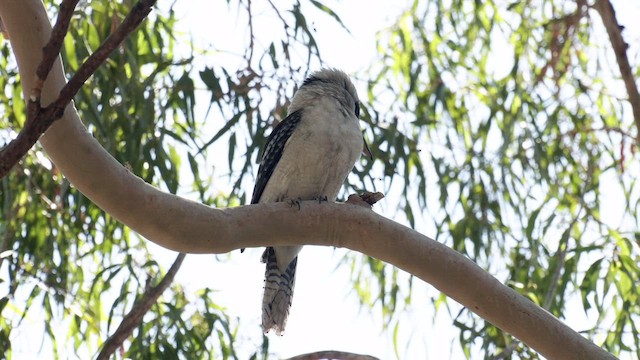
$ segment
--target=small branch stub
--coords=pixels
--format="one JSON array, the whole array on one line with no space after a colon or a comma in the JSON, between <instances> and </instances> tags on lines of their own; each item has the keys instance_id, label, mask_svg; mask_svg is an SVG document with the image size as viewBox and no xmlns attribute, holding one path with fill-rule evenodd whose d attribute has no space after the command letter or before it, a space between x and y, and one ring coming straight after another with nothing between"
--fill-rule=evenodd
<instances>
[{"instance_id":1,"label":"small branch stub","mask_svg":"<svg viewBox=\"0 0 640 360\"><path fill-rule=\"evenodd\" d=\"M370 192L366 191L361 194L350 194L346 202L347 203L360 206L365 207L370 209L376 203L385 197L381 192Z\"/></svg>"}]
</instances>

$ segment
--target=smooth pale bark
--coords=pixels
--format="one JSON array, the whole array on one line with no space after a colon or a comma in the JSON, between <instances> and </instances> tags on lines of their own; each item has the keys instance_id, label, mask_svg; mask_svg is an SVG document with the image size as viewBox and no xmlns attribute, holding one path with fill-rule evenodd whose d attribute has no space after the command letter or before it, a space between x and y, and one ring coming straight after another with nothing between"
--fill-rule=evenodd
<instances>
[{"instance_id":1,"label":"smooth pale bark","mask_svg":"<svg viewBox=\"0 0 640 360\"><path fill-rule=\"evenodd\" d=\"M69 105L63 118L53 124L40 141L51 159L73 185L100 207L146 238L164 247L186 253L220 253L244 247L275 245L311 244L344 247L381 259L421 278L482 317L518 338L546 357L552 359L592 359L615 358L578 334L547 312L501 283L464 256L429 238L361 207L345 204L303 202L300 210L283 203L254 205L227 209L215 209L159 191L128 171L105 151L85 129L74 107ZM49 37L51 26L41 0L0 0L0 14L10 35L12 47L18 62L23 85L28 93L34 82L35 69L41 57L41 49ZM66 82L59 60L50 74L43 91L44 105L52 101Z\"/></svg>"}]
</instances>

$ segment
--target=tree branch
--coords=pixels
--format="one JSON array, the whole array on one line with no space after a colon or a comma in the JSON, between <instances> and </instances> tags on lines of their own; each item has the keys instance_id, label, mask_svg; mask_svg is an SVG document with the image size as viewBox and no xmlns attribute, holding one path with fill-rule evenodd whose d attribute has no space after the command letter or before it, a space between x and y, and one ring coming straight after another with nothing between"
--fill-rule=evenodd
<instances>
[{"instance_id":1,"label":"tree branch","mask_svg":"<svg viewBox=\"0 0 640 360\"><path fill-rule=\"evenodd\" d=\"M63 0L60 6L57 20L52 30L52 33L49 42L42 48L42 59L36 71L36 82L32 90L29 103L30 107L33 103L40 107L40 96L43 85L52 67L55 60L60 55L60 50L69 27L72 15L79 0Z\"/></svg>"},{"instance_id":2,"label":"tree branch","mask_svg":"<svg viewBox=\"0 0 640 360\"><path fill-rule=\"evenodd\" d=\"M141 299L134 305L130 311L124 318L116 330L105 342L102 349L95 360L107 360L122 344L131 334L134 328L139 325L143 317L160 296L168 287L172 282L182 263L186 255L181 252L176 258L174 262L164 277L158 285L145 291Z\"/></svg>"},{"instance_id":3,"label":"tree branch","mask_svg":"<svg viewBox=\"0 0 640 360\"><path fill-rule=\"evenodd\" d=\"M307 244L344 247L375 257L419 277L480 316L521 340L547 358L560 359L611 359L615 358L524 297L501 283L464 256L448 247L363 207L347 204L303 202L300 210L283 203L260 204L226 209L216 209L160 191L129 172L103 149L84 128L73 106L68 105L61 120L53 124L40 140L51 159L72 184L99 206L143 236L167 248L190 253L221 253L244 247ZM0 0L0 14L6 25L17 60L24 88L31 89L34 83L36 64L33 59L50 35L51 27L42 3L38 0ZM42 97L54 99L66 84L61 61L57 60L43 88Z\"/></svg>"},{"instance_id":4,"label":"tree branch","mask_svg":"<svg viewBox=\"0 0 640 360\"><path fill-rule=\"evenodd\" d=\"M378 358L371 356L339 351L319 351L317 352L299 355L286 360L351 360L379 360Z\"/></svg>"},{"instance_id":5,"label":"tree branch","mask_svg":"<svg viewBox=\"0 0 640 360\"><path fill-rule=\"evenodd\" d=\"M622 36L623 27L619 24L615 15L615 11L609 0L597 0L593 6L602 18L603 24L608 34L620 71L624 83L627 91L629 101L631 105L634 119L636 125L637 135L636 141L640 142L640 94L636 83L634 74L631 68L627 54L628 45L624 40Z\"/></svg>"},{"instance_id":6,"label":"tree branch","mask_svg":"<svg viewBox=\"0 0 640 360\"><path fill-rule=\"evenodd\" d=\"M151 7L156 3L156 0L139 0L132 8L130 12L123 21L105 40L94 53L90 55L80 67L76 73L62 89L60 92L60 98L53 103L59 108L63 109L66 105L75 95L79 89L86 81L131 32L135 30L151 11Z\"/></svg>"},{"instance_id":7,"label":"tree branch","mask_svg":"<svg viewBox=\"0 0 640 360\"><path fill-rule=\"evenodd\" d=\"M131 11L124 20L96 51L84 61L74 76L61 89L55 101L43 108L41 104L40 94L44 83L55 61L59 59L59 54L61 46L68 29L70 19L78 0L66 0L61 4L59 16L53 31L49 30L49 40L42 50L42 60L36 70L36 76L28 102L27 120L24 127L16 138L0 151L0 178L4 177L8 172L29 150L47 129L58 119L62 116L67 106L85 82L120 44L140 23L148 14L156 0L141 0L133 6ZM4 19L8 22L13 19ZM12 0L3 0L9 2Z\"/></svg>"}]
</instances>

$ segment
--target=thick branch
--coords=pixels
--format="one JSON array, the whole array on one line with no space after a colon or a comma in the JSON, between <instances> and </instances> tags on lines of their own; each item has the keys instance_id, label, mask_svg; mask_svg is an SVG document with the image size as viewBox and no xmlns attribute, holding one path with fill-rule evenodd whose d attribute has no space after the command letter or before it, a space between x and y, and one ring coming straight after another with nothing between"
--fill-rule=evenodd
<instances>
[{"instance_id":1,"label":"thick branch","mask_svg":"<svg viewBox=\"0 0 640 360\"><path fill-rule=\"evenodd\" d=\"M622 31L623 27L618 23L613 7L609 0L597 0L593 6L600 15L609 37L612 47L614 51L621 75L627 91L633 114L638 134L638 138L640 141L640 94L636 83L634 74L631 68L627 54L628 45L624 40L622 36Z\"/></svg>"},{"instance_id":2,"label":"thick branch","mask_svg":"<svg viewBox=\"0 0 640 360\"><path fill-rule=\"evenodd\" d=\"M449 248L404 226L378 215L363 207L346 204L303 202L300 210L284 203L262 204L226 209L215 209L162 192L145 183L118 163L87 133L72 105L65 109L64 117L52 125L40 141L53 161L71 183L99 206L146 238L175 251L194 253L220 253L245 247L304 244L344 247L364 253L394 265L424 280L490 322L518 338L549 359L605 359L614 357L579 335L553 316L503 284L465 257ZM5 22L19 66L24 88L29 89L33 86L36 64L33 59L48 38L51 28L40 0L0 0L0 15ZM62 67L58 59L45 83L42 96L53 100L66 83Z\"/></svg>"},{"instance_id":3,"label":"thick branch","mask_svg":"<svg viewBox=\"0 0 640 360\"><path fill-rule=\"evenodd\" d=\"M185 257L185 253L180 253L177 257L165 276L158 285L145 291L141 299L136 303L128 314L124 318L116 330L105 342L102 349L95 360L107 360L122 344L131 334L134 328L139 325L143 317L160 296L169 286L172 282Z\"/></svg>"}]
</instances>

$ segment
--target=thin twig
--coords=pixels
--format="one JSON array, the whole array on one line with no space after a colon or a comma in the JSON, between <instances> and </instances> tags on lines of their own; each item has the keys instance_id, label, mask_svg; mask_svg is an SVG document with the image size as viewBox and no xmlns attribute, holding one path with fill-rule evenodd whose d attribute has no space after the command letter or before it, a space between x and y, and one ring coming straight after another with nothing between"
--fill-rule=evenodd
<instances>
[{"instance_id":1,"label":"thin twig","mask_svg":"<svg viewBox=\"0 0 640 360\"><path fill-rule=\"evenodd\" d=\"M283 24L285 30L288 29L287 21L285 20L278 9L271 0L268 0L269 3L271 7L272 7L276 14Z\"/></svg>"},{"instance_id":2,"label":"thin twig","mask_svg":"<svg viewBox=\"0 0 640 360\"><path fill-rule=\"evenodd\" d=\"M119 26L91 56L85 60L76 73L62 89L57 99L45 108L41 108L39 102L33 97L28 100L28 119L19 135L0 151L0 179L4 177L8 172L29 150L54 121L62 117L66 107L85 82L121 43L141 22L149 13L156 0L140 0L132 7L131 11ZM65 33L51 33L64 38ZM55 51L54 47L44 46L49 51ZM59 46L58 52L53 55L54 59L59 55ZM48 53L43 61L51 56ZM38 79L34 88L38 87Z\"/></svg>"},{"instance_id":3,"label":"thin twig","mask_svg":"<svg viewBox=\"0 0 640 360\"><path fill-rule=\"evenodd\" d=\"M636 83L634 74L631 68L627 54L628 45L624 40L622 36L622 31L623 27L618 23L613 6L609 0L597 0L593 6L600 15L609 37L612 47L614 51L621 75L627 91L629 101L631 105L636 126L638 130L638 137L636 141L640 142L640 94Z\"/></svg>"},{"instance_id":4,"label":"thin twig","mask_svg":"<svg viewBox=\"0 0 640 360\"><path fill-rule=\"evenodd\" d=\"M69 81L65 87L61 90L59 98L49 106L57 107L63 110L84 83L122 42L146 17L150 12L152 7L156 2L156 0L139 0L132 8L130 12L123 21L107 38L104 42L80 67L76 73Z\"/></svg>"},{"instance_id":5,"label":"thin twig","mask_svg":"<svg viewBox=\"0 0 640 360\"><path fill-rule=\"evenodd\" d=\"M70 24L71 17L79 0L63 0L60 6L57 21L53 27L51 36L49 41L42 50L42 60L38 66L36 72L36 79L29 101L32 102L37 102L37 105L40 106L40 97L44 83L53 65L59 54Z\"/></svg>"},{"instance_id":6,"label":"thin twig","mask_svg":"<svg viewBox=\"0 0 640 360\"><path fill-rule=\"evenodd\" d=\"M250 42L248 52L248 56L246 56L247 61L247 65L250 69L253 56L255 44L254 43L254 33L253 20L252 7L251 0L247 0L246 8L248 16L248 24L250 35Z\"/></svg>"},{"instance_id":7,"label":"thin twig","mask_svg":"<svg viewBox=\"0 0 640 360\"><path fill-rule=\"evenodd\" d=\"M134 328L138 326L143 317L172 282L186 255L181 252L176 258L174 262L164 277L158 285L145 291L140 301L136 303L130 311L124 318L116 330L105 342L102 349L95 360L106 360L114 353L131 334Z\"/></svg>"},{"instance_id":8,"label":"thin twig","mask_svg":"<svg viewBox=\"0 0 640 360\"><path fill-rule=\"evenodd\" d=\"M631 134L625 130L619 127L611 126L602 126L604 127L596 128L586 128L581 130L581 132L596 132L617 133L622 136L623 140L624 138L628 138L631 140L636 140L636 137L635 137ZM637 130L640 131L640 128Z\"/></svg>"}]
</instances>

